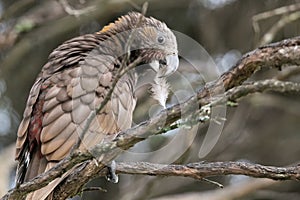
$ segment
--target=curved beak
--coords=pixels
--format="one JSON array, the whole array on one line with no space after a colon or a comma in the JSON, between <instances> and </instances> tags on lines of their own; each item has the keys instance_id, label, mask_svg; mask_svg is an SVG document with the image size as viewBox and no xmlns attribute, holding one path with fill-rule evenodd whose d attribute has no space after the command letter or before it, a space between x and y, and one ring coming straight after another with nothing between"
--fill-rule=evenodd
<instances>
[{"instance_id":1,"label":"curved beak","mask_svg":"<svg viewBox=\"0 0 300 200\"><path fill-rule=\"evenodd\" d=\"M170 54L172 55L168 55L162 60L155 60L148 64L150 64L150 65L153 69L155 71L158 73L158 77L163 77L168 76L176 71L179 65L179 59L177 54Z\"/></svg>"},{"instance_id":2,"label":"curved beak","mask_svg":"<svg viewBox=\"0 0 300 200\"><path fill-rule=\"evenodd\" d=\"M165 72L165 76L167 76L173 73L178 69L179 63L179 59L177 54L173 54L175 55L170 55L166 56L166 65L167 71Z\"/></svg>"}]
</instances>

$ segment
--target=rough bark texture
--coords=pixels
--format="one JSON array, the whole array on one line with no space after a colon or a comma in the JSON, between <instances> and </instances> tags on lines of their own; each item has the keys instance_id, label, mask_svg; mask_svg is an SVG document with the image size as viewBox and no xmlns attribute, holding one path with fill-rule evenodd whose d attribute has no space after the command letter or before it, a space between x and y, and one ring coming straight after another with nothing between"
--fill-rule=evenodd
<instances>
[{"instance_id":1,"label":"rough bark texture","mask_svg":"<svg viewBox=\"0 0 300 200\"><path fill-rule=\"evenodd\" d=\"M124 174L136 174L140 175L161 176L181 176L199 179L212 176L225 175L245 175L258 178L269 178L275 180L300 180L300 169L298 166L288 167L284 167L264 166L262 165L243 162L207 162L191 163L184 165L169 165L157 164L142 162L135 163L118 163L117 168L117 172Z\"/></svg>"}]
</instances>

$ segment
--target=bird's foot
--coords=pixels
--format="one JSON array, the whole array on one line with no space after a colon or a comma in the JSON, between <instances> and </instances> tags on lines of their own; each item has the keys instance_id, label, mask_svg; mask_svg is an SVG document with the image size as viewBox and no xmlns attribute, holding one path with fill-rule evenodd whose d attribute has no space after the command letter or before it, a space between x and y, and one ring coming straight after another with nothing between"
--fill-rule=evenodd
<instances>
[{"instance_id":1,"label":"bird's foot","mask_svg":"<svg viewBox=\"0 0 300 200\"><path fill-rule=\"evenodd\" d=\"M116 162L113 160L108 166L107 164L108 173L107 171L106 178L107 180L113 183L118 183L119 177L118 179L118 175L114 172L116 172Z\"/></svg>"}]
</instances>

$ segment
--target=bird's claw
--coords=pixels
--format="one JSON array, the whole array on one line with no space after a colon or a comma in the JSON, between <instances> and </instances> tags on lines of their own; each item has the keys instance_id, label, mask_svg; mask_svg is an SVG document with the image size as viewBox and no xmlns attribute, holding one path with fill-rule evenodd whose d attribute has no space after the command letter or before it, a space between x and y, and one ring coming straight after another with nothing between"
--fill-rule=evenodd
<instances>
[{"instance_id":1,"label":"bird's claw","mask_svg":"<svg viewBox=\"0 0 300 200\"><path fill-rule=\"evenodd\" d=\"M106 178L107 180L113 183L118 183L119 177L118 179L118 175L114 172L116 172L116 162L113 160L108 166L107 164L108 173L107 171Z\"/></svg>"}]
</instances>

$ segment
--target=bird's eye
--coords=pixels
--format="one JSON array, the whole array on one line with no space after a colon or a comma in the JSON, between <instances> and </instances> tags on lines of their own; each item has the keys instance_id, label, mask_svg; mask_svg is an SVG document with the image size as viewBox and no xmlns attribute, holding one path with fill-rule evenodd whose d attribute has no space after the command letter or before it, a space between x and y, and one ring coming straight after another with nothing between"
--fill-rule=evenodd
<instances>
[{"instance_id":1,"label":"bird's eye","mask_svg":"<svg viewBox=\"0 0 300 200\"><path fill-rule=\"evenodd\" d=\"M157 43L163 44L165 42L165 38L162 36L158 36L157 41L159 42Z\"/></svg>"}]
</instances>

